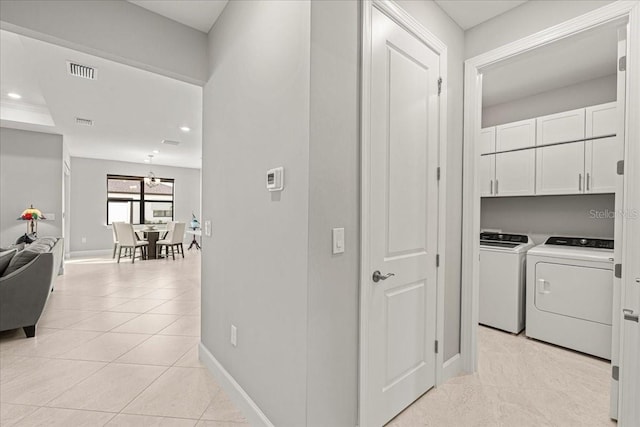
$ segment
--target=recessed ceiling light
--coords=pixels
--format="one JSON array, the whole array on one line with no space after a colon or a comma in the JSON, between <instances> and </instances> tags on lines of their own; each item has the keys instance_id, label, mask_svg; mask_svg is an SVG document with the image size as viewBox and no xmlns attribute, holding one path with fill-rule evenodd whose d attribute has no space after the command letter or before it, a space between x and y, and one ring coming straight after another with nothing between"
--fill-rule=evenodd
<instances>
[{"instance_id":1,"label":"recessed ceiling light","mask_svg":"<svg viewBox=\"0 0 640 427\"><path fill-rule=\"evenodd\" d=\"M153 150L154 155L155 154L159 154L159 150Z\"/></svg>"},{"instance_id":2,"label":"recessed ceiling light","mask_svg":"<svg viewBox=\"0 0 640 427\"><path fill-rule=\"evenodd\" d=\"M7 96L13 99L20 99L23 97L20 94L11 92L12 93L8 93Z\"/></svg>"},{"instance_id":3,"label":"recessed ceiling light","mask_svg":"<svg viewBox=\"0 0 640 427\"><path fill-rule=\"evenodd\" d=\"M184 132L189 132L191 129L187 126L182 126L181 125L180 130Z\"/></svg>"}]
</instances>

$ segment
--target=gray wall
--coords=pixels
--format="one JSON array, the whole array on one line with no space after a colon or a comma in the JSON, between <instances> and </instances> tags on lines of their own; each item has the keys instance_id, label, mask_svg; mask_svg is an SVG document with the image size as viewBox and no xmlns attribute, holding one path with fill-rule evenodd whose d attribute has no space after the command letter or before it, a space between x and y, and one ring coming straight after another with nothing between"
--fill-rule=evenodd
<instances>
[{"instance_id":1,"label":"gray wall","mask_svg":"<svg viewBox=\"0 0 640 427\"><path fill-rule=\"evenodd\" d=\"M139 176L146 176L151 168L158 177L175 179L174 197L175 221L190 222L192 212L199 218L200 200L200 169L182 168L134 163L71 157L71 186L69 219L70 223L70 240L69 244L71 252L79 252L111 249L113 244L112 230L106 226L106 203L107 193L106 178L108 174ZM82 243L82 237L86 237L86 243ZM189 236L184 238L189 241Z\"/></svg>"},{"instance_id":2,"label":"gray wall","mask_svg":"<svg viewBox=\"0 0 640 427\"><path fill-rule=\"evenodd\" d=\"M494 18L478 25L466 31L464 36L465 40L465 51L464 58L468 59L558 24L613 2L613 0L556 0L550 1L537 0L529 1Z\"/></svg>"},{"instance_id":3,"label":"gray wall","mask_svg":"<svg viewBox=\"0 0 640 427\"><path fill-rule=\"evenodd\" d=\"M614 194L596 195L548 196L525 197L482 198L481 228L486 229L500 230L507 233L528 234L533 238L536 243L541 243L550 235L574 237L595 237L612 239L614 235L614 218L611 217L615 211Z\"/></svg>"},{"instance_id":4,"label":"gray wall","mask_svg":"<svg viewBox=\"0 0 640 427\"><path fill-rule=\"evenodd\" d=\"M32 0L28 1L0 1L1 27L7 30L67 47L193 83L204 84L207 77L207 35L203 33L125 1Z\"/></svg>"},{"instance_id":5,"label":"gray wall","mask_svg":"<svg viewBox=\"0 0 640 427\"><path fill-rule=\"evenodd\" d=\"M309 242L309 108L310 76L310 5L308 1L258 2L231 1L209 34L211 76L205 87L203 122L203 219L213 222L213 238L204 238L202 253L202 343L233 377L276 426L302 426L306 424L307 329L307 265ZM284 166L285 188L281 193L270 193L265 189L266 170ZM238 345L234 348L229 341L231 324L238 326Z\"/></svg>"},{"instance_id":6,"label":"gray wall","mask_svg":"<svg viewBox=\"0 0 640 427\"><path fill-rule=\"evenodd\" d=\"M448 46L448 70L447 95L448 99L447 124L448 125L446 146L447 152L447 164L442 167L447 179L447 233L445 285L444 356L445 361L458 353L460 348L460 312L462 221L462 180L463 176L462 165L463 146L462 141L463 127L462 123L463 111L463 64L464 32L432 1L422 1L402 0L397 3Z\"/></svg>"},{"instance_id":7,"label":"gray wall","mask_svg":"<svg viewBox=\"0 0 640 427\"><path fill-rule=\"evenodd\" d=\"M482 111L482 128L541 116L604 103L615 101L617 94L617 75L608 76L579 83L510 102L484 107Z\"/></svg>"},{"instance_id":8,"label":"gray wall","mask_svg":"<svg viewBox=\"0 0 640 427\"><path fill-rule=\"evenodd\" d=\"M51 213L55 215L55 220L39 221L38 226L38 236L62 236L63 172L63 137L58 135L4 128L0 128L0 246L8 246L27 231L27 222L16 220L22 212L32 204L43 213Z\"/></svg>"},{"instance_id":9,"label":"gray wall","mask_svg":"<svg viewBox=\"0 0 640 427\"><path fill-rule=\"evenodd\" d=\"M359 208L360 159L359 150L359 57L358 4L354 1L313 1L311 5L311 85L309 171L309 220L308 275L307 426L353 426L357 425L358 378L360 213ZM331 228L345 227L345 253L332 255L332 237Z\"/></svg>"}]
</instances>

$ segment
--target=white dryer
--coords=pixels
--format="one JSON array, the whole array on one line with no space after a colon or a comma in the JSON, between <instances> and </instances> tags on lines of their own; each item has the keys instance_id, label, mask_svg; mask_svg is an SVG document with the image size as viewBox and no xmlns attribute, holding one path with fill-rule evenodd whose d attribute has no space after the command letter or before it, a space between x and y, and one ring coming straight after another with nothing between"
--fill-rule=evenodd
<instances>
[{"instance_id":1,"label":"white dryer","mask_svg":"<svg viewBox=\"0 0 640 427\"><path fill-rule=\"evenodd\" d=\"M533 245L532 241L527 235L482 232L480 236L479 313L479 323L516 334L523 330L525 326L525 271L526 253Z\"/></svg>"},{"instance_id":2,"label":"white dryer","mask_svg":"<svg viewBox=\"0 0 640 427\"><path fill-rule=\"evenodd\" d=\"M545 243L530 250L527 255L527 314L526 336L607 359L611 358L613 279L613 240L580 238L550 237Z\"/></svg>"}]
</instances>

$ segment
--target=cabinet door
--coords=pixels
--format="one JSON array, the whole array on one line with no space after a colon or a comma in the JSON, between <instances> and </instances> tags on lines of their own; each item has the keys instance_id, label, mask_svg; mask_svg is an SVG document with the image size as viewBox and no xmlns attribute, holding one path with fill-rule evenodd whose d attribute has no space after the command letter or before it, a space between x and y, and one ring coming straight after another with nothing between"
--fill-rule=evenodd
<instances>
[{"instance_id":1,"label":"cabinet door","mask_svg":"<svg viewBox=\"0 0 640 427\"><path fill-rule=\"evenodd\" d=\"M579 194L584 192L585 184L584 168L585 162L585 142L571 143L537 148L536 159L536 194L542 195L565 194Z\"/></svg>"},{"instance_id":2,"label":"cabinet door","mask_svg":"<svg viewBox=\"0 0 640 427\"><path fill-rule=\"evenodd\" d=\"M535 194L535 183L536 155L535 148L505 153L496 154L495 165L495 179L494 194L499 197L512 196L523 196Z\"/></svg>"},{"instance_id":3,"label":"cabinet door","mask_svg":"<svg viewBox=\"0 0 640 427\"><path fill-rule=\"evenodd\" d=\"M484 155L480 156L479 167L478 179L481 181L479 183L480 187L481 197L492 197L494 194L495 166L495 155Z\"/></svg>"},{"instance_id":4,"label":"cabinet door","mask_svg":"<svg viewBox=\"0 0 640 427\"><path fill-rule=\"evenodd\" d=\"M480 154L484 154L493 153L496 151L495 144L495 137L496 127L491 127L489 128L481 129L480 136L479 144L480 150Z\"/></svg>"},{"instance_id":5,"label":"cabinet door","mask_svg":"<svg viewBox=\"0 0 640 427\"><path fill-rule=\"evenodd\" d=\"M536 118L537 127L536 136L536 142L538 146L562 142L574 141L584 139L585 135L585 108L574 110Z\"/></svg>"},{"instance_id":6,"label":"cabinet door","mask_svg":"<svg viewBox=\"0 0 640 427\"><path fill-rule=\"evenodd\" d=\"M585 190L589 193L615 193L616 189L617 169L617 162L622 159L623 155L619 137L610 137L601 139L587 141L585 147L586 156L585 161L585 171L586 175Z\"/></svg>"},{"instance_id":7,"label":"cabinet door","mask_svg":"<svg viewBox=\"0 0 640 427\"><path fill-rule=\"evenodd\" d=\"M535 146L536 142L535 137L536 125L535 119L530 119L497 126L496 129L496 152L505 151Z\"/></svg>"},{"instance_id":8,"label":"cabinet door","mask_svg":"<svg viewBox=\"0 0 640 427\"><path fill-rule=\"evenodd\" d=\"M613 102L586 108L586 138L616 135L617 133L617 129L616 102Z\"/></svg>"}]
</instances>

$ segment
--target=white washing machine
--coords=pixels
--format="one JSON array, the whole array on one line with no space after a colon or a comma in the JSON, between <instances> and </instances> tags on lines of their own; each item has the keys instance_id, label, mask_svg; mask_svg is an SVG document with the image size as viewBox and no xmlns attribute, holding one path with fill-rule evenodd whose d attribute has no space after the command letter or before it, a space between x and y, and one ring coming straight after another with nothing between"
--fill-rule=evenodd
<instances>
[{"instance_id":1,"label":"white washing machine","mask_svg":"<svg viewBox=\"0 0 640 427\"><path fill-rule=\"evenodd\" d=\"M527 315L526 336L607 359L611 358L613 282L613 240L580 238L550 237L545 243L530 250L527 256Z\"/></svg>"},{"instance_id":2,"label":"white washing machine","mask_svg":"<svg viewBox=\"0 0 640 427\"><path fill-rule=\"evenodd\" d=\"M525 273L526 253L533 245L531 239L525 235L494 233L483 232L480 236L480 269L479 292L479 323L516 334L523 330L525 326Z\"/></svg>"}]
</instances>

